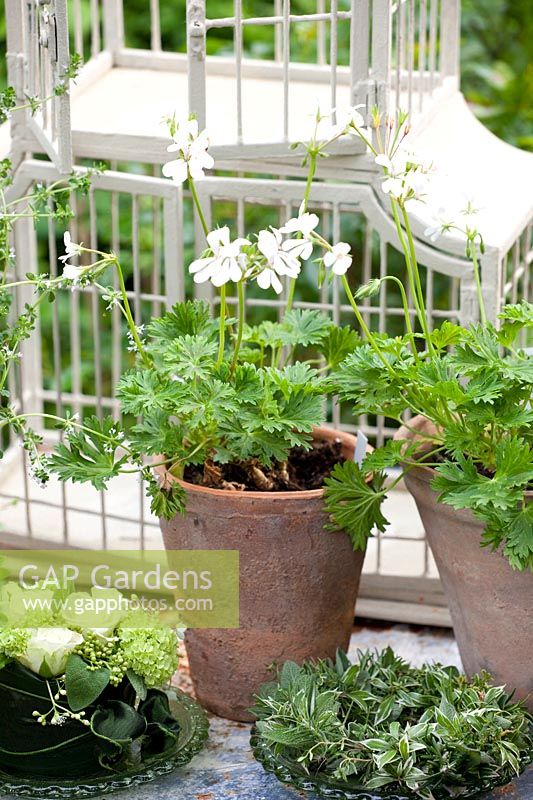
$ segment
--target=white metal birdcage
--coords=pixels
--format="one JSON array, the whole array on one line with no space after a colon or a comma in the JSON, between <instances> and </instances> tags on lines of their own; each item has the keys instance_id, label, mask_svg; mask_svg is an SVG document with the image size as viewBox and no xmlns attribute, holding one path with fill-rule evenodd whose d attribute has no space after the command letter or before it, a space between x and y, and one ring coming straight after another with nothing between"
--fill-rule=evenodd
<instances>
[{"instance_id":1,"label":"white metal birdcage","mask_svg":"<svg viewBox=\"0 0 533 800\"><path fill-rule=\"evenodd\" d=\"M11 152L18 169L11 195L20 196L36 181L47 183L88 157L108 160L112 168L93 177L89 197L78 202L73 238L114 249L124 260L136 319L139 323L192 292L185 264L205 247L188 193L159 175L169 140L161 121L164 114L193 112L209 128L218 173L199 183L199 192L208 209L208 221L230 222L238 235L253 231L258 212L273 225L298 209L303 193L301 159L288 144L307 137L317 100L325 110L361 103L367 115L374 104L393 115L399 105L411 112L411 142L443 165L452 180L482 196L484 207L479 219L487 248L481 259L482 286L489 318L495 322L503 301L532 297L530 274L533 257L533 157L499 141L474 119L459 90L459 1L451 0L274 0L269 16L245 15L242 0L228 3L228 17L209 18L209 2L188 0L177 11L174 43L163 41L160 20L166 0L146 2L150 21L143 48L132 48L131 21L121 0L72 0L67 9L65 0L7 0L9 75L20 99L31 93L53 97L40 118L16 111L11 126ZM121 412L111 389L126 364L117 310L105 315L94 287L78 293L65 292L41 319L37 334L27 343L12 389L18 403L33 410ZM0 471L0 497L6 542L12 533L16 542L51 541L57 545L117 547L160 545L159 531L135 480L116 480L105 494L79 487L52 485L45 492L28 481L23 452L12 441ZM337 143L330 158L323 161L310 200L325 234L351 241L359 282L397 268L399 257L395 232L373 159L354 139ZM417 621L448 622L436 570L418 517L406 493L397 492L392 499L393 526L369 543L360 613ZM447 317L467 324L478 317L473 271L460 242L446 235L433 244L415 224L417 254L423 267L427 305L434 324ZM61 234L52 223L37 236L28 221L19 221L15 231L19 271L55 271ZM296 297L295 306L322 309L338 322L350 321L336 284L318 291L303 273L304 292ZM395 331L403 319L397 300L384 285L379 296L361 309L366 320L381 330ZM347 410L334 406L330 421L347 429L360 428L380 444L391 432L381 419L351 419ZM70 94L53 95L69 59L69 49L84 56L85 66ZM246 301L257 318L280 313L284 300L251 294ZM261 30L264 47L260 53L250 50L250 30ZM47 339L52 358L43 363L41 341ZM45 152L50 161L31 158ZM0 131L0 147L7 133Z\"/></svg>"}]
</instances>

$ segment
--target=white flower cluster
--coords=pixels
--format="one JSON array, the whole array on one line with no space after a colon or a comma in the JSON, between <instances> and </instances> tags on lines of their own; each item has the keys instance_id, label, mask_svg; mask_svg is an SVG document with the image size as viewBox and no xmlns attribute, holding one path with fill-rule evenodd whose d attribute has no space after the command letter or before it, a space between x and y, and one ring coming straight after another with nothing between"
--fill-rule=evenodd
<instances>
[{"instance_id":1,"label":"white flower cluster","mask_svg":"<svg viewBox=\"0 0 533 800\"><path fill-rule=\"evenodd\" d=\"M301 270L301 262L308 260L311 256L318 237L314 235L319 222L318 215L302 210L298 217L293 218L280 228L273 227L259 231L256 246L249 239L239 238L232 241L229 228L225 226L210 232L207 236L208 249L202 257L192 262L189 269L196 283L211 281L214 286L219 287L231 281L236 283L244 279L254 278L262 289L273 288L279 295L282 291L281 277L297 278ZM324 257L324 265L338 275L344 274L352 263L349 244L339 243L327 251Z\"/></svg>"},{"instance_id":2,"label":"white flower cluster","mask_svg":"<svg viewBox=\"0 0 533 800\"><path fill-rule=\"evenodd\" d=\"M162 169L163 175L180 184L190 177L194 180L201 180L204 176L204 171L210 169L214 166L214 161L211 155L207 152L209 145L209 139L206 130L199 131L197 119L192 118L174 123L173 140L166 151L176 153L176 158L164 164Z\"/></svg>"},{"instance_id":3,"label":"white flower cluster","mask_svg":"<svg viewBox=\"0 0 533 800\"><path fill-rule=\"evenodd\" d=\"M437 170L434 164L426 161L418 155L400 146L392 157L380 153L375 159L376 164L384 169L384 178L380 188L392 199L403 204L413 216L419 219L424 226L424 235L434 243L442 234L446 233L463 238L472 238L478 234L473 220L480 209L475 199L458 188L455 182L447 177L442 171Z\"/></svg>"}]
</instances>

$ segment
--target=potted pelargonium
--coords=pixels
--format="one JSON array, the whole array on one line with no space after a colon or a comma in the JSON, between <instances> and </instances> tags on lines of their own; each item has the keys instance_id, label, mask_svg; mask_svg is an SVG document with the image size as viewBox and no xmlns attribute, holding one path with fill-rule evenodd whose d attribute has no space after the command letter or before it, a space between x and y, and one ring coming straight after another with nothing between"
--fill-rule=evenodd
<instances>
[{"instance_id":1,"label":"potted pelargonium","mask_svg":"<svg viewBox=\"0 0 533 800\"><path fill-rule=\"evenodd\" d=\"M278 229L270 227L246 238L233 238L228 227L208 230L194 183L213 162L207 151L208 139L195 120L169 121L175 159L164 166L164 174L180 182L187 179L206 238L204 253L188 267L196 282L210 281L220 292L216 316L204 301L179 303L140 331L134 324L119 262L114 254L92 250L65 237L63 280L74 286L89 282L107 266L117 270L120 290L105 288L106 303L119 306L128 323L131 346L136 352L137 366L123 375L117 387L123 414L142 419L126 430L112 418L66 421L63 441L51 456L41 460L43 478L51 471L64 480L88 481L101 490L112 477L135 464L146 480L153 510L160 518L166 549L238 550L240 555L240 628L231 630L189 629L185 640L197 697L205 707L227 717L249 720L254 693L268 677L271 663L332 655L349 642L365 546L355 551L346 533L324 534L329 519L324 509L324 483L335 466L355 458L356 436L324 427L325 401L330 393L326 375L360 342L355 330L338 327L318 311L293 309L294 288L304 260L319 256L318 281L340 276L343 283L352 260L347 243L329 243L318 233L319 217L306 209L316 164L330 141L347 132L354 117L328 136L318 138L321 119L318 114L315 134L308 146L309 176L299 215ZM282 281L290 282L286 306L280 321L249 325L246 318L245 289L253 282L265 291L282 293ZM228 316L227 291L236 292L236 318Z\"/></svg>"},{"instance_id":2,"label":"potted pelargonium","mask_svg":"<svg viewBox=\"0 0 533 800\"><path fill-rule=\"evenodd\" d=\"M405 255L407 279L405 288L393 275L369 282L356 293L356 302L378 292L384 280L398 283L404 303L406 335L394 338L365 332L366 342L349 355L330 376L332 386L342 400L354 403L354 413L383 415L401 426L395 438L377 451L361 465L347 464L335 468L328 490L328 505L339 526L361 539L370 534L374 524L383 531L386 524L380 509L387 492L385 469L401 467L392 485L402 480L415 498L447 596L463 664L469 675L487 670L498 684L506 684L533 707L533 616L530 611L533 600L533 442L532 425L533 361L521 344L533 327L533 305L525 301L503 307L497 326L486 319L480 277L479 254L484 244L476 226L476 204L452 197L441 177L405 148L406 119L402 116L396 129L388 125L381 153L361 133L384 172L382 189L388 194L399 240ZM478 293L480 322L467 328L447 321L433 330L426 308L412 231L414 215L426 224L425 234L434 241L440 234L462 236L471 262ZM416 313L416 329L411 324L405 289L409 289ZM374 123L381 130L383 121L376 113Z\"/></svg>"},{"instance_id":3,"label":"potted pelargonium","mask_svg":"<svg viewBox=\"0 0 533 800\"><path fill-rule=\"evenodd\" d=\"M202 746L207 735L207 723L201 711L190 699L166 689L178 666L176 631L159 621L156 616L136 607L116 590L92 589L90 594L57 592L41 589L24 590L17 584L5 584L0 593L0 605L3 615L0 631L0 788L39 798L49 790L61 792L61 796L92 796L147 781L189 760ZM113 609L98 616L99 628L83 627L79 604L86 601Z\"/></svg>"}]
</instances>

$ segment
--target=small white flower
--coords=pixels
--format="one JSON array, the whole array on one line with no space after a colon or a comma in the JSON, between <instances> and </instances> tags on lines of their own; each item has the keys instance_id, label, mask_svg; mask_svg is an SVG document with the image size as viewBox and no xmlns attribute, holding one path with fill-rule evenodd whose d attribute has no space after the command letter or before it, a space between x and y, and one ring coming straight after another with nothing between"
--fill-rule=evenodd
<instances>
[{"instance_id":1,"label":"small white flower","mask_svg":"<svg viewBox=\"0 0 533 800\"><path fill-rule=\"evenodd\" d=\"M361 104L354 107L342 108L333 108L329 113L322 115L318 109L319 122L317 126L316 139L322 142L333 139L345 134L356 134L355 128L361 128L365 127L365 121L358 109L365 106Z\"/></svg>"},{"instance_id":2,"label":"small white flower","mask_svg":"<svg viewBox=\"0 0 533 800\"><path fill-rule=\"evenodd\" d=\"M282 284L275 270L270 268L266 267L257 276L257 282L261 289L268 290L271 286L277 294L281 293L283 288Z\"/></svg>"},{"instance_id":3,"label":"small white flower","mask_svg":"<svg viewBox=\"0 0 533 800\"><path fill-rule=\"evenodd\" d=\"M350 250L349 244L342 242L340 242L333 246L331 251L326 253L323 260L324 262L324 266L332 269L333 273L337 275L344 275L350 267L353 259Z\"/></svg>"},{"instance_id":4,"label":"small white flower","mask_svg":"<svg viewBox=\"0 0 533 800\"><path fill-rule=\"evenodd\" d=\"M297 257L293 254L287 251L285 247L286 242L282 242L282 236L280 230L273 228L270 230L261 230L258 236L258 249L266 259L270 268L274 270L278 275L286 275L293 278L297 277L300 272L301 267ZM301 242L305 240L297 240Z\"/></svg>"},{"instance_id":5,"label":"small white flower","mask_svg":"<svg viewBox=\"0 0 533 800\"><path fill-rule=\"evenodd\" d=\"M281 233L287 234L290 233L300 233L305 237L307 237L315 230L319 223L319 218L315 213L303 212L297 217L292 218L286 222L284 226L280 228Z\"/></svg>"},{"instance_id":6,"label":"small white flower","mask_svg":"<svg viewBox=\"0 0 533 800\"><path fill-rule=\"evenodd\" d=\"M164 164L162 170L163 174L178 183L183 183L189 176L195 180L200 180L205 177L204 170L211 169L214 165L214 160L208 152L209 142L207 131L198 132L197 120L190 120L188 127L179 126L172 144L166 149L170 152L178 152L177 158Z\"/></svg>"},{"instance_id":7,"label":"small white flower","mask_svg":"<svg viewBox=\"0 0 533 800\"><path fill-rule=\"evenodd\" d=\"M70 258L75 257L81 254L84 245L80 244L74 243L71 238L70 232L66 231L63 238L64 238L65 254L59 257L59 261L60 261L65 265Z\"/></svg>"},{"instance_id":8,"label":"small white flower","mask_svg":"<svg viewBox=\"0 0 533 800\"><path fill-rule=\"evenodd\" d=\"M283 234L295 233L299 233L301 238L290 238L283 242L283 249L297 259L308 260L313 252L313 244L310 237L313 232L319 223L319 219L317 215L309 212L301 212L298 217L291 218L280 230Z\"/></svg>"},{"instance_id":9,"label":"small white flower","mask_svg":"<svg viewBox=\"0 0 533 800\"><path fill-rule=\"evenodd\" d=\"M433 165L424 163L414 154L401 149L394 154L392 160L387 154L379 154L374 161L385 170L385 178L382 184L382 191L397 200L412 201L423 199L428 189L428 175Z\"/></svg>"},{"instance_id":10,"label":"small white flower","mask_svg":"<svg viewBox=\"0 0 533 800\"><path fill-rule=\"evenodd\" d=\"M230 281L238 282L242 279L246 264L246 258L241 249L251 243L246 239L238 238L231 242L229 228L225 226L209 233L207 239L212 255L200 258L192 262L189 268L189 272L194 275L194 283L202 283L210 280L215 287L220 287Z\"/></svg>"},{"instance_id":11,"label":"small white flower","mask_svg":"<svg viewBox=\"0 0 533 800\"><path fill-rule=\"evenodd\" d=\"M73 265L75 264L66 263L62 273L62 277L75 283L79 281L84 271L84 267Z\"/></svg>"},{"instance_id":12,"label":"small white flower","mask_svg":"<svg viewBox=\"0 0 533 800\"><path fill-rule=\"evenodd\" d=\"M197 119L193 118L185 118L175 122L175 130L172 136L172 144L167 147L167 152L177 152L187 147L189 143L197 137L199 132Z\"/></svg>"},{"instance_id":13,"label":"small white flower","mask_svg":"<svg viewBox=\"0 0 533 800\"><path fill-rule=\"evenodd\" d=\"M358 128L364 128L366 124L363 116L359 113L358 108L366 108L365 104L357 104L359 105L349 108L345 115L346 123L347 125Z\"/></svg>"},{"instance_id":14,"label":"small white flower","mask_svg":"<svg viewBox=\"0 0 533 800\"><path fill-rule=\"evenodd\" d=\"M445 232L450 230L454 225L454 220L450 213L449 209L442 207L432 212L432 218L429 225L424 229L424 236L430 239L430 241L435 242Z\"/></svg>"}]
</instances>

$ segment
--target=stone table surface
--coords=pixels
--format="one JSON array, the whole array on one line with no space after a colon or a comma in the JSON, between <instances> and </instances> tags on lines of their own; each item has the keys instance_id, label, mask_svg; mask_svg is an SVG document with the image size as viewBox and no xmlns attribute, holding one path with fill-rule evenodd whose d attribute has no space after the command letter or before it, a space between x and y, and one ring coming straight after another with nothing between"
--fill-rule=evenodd
<instances>
[{"instance_id":1,"label":"stone table surface","mask_svg":"<svg viewBox=\"0 0 533 800\"><path fill-rule=\"evenodd\" d=\"M303 797L315 800L315 795L306 795L283 785L274 777L266 773L253 758L249 746L250 726L243 723L229 722L213 716L210 719L210 737L206 748L185 767L152 783L117 793L117 799L132 800L296 800ZM368 625L355 628L350 648L350 655L355 658L358 649L392 646L396 653L416 665L429 661L460 665L459 655L451 631L411 627L403 625L388 626ZM516 781L485 796L484 800L533 800L533 769L529 769ZM5 795L0 795L0 800L8 800Z\"/></svg>"}]
</instances>

